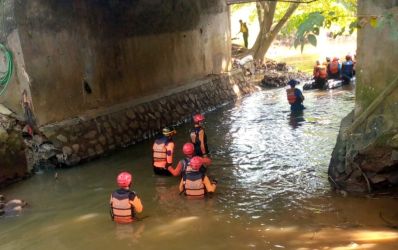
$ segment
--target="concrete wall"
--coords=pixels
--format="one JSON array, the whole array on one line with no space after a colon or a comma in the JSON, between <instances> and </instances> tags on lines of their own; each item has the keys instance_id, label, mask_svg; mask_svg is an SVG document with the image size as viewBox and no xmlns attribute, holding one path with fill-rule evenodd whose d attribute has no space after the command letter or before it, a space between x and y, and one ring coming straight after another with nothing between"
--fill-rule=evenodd
<instances>
[{"instance_id":1,"label":"concrete wall","mask_svg":"<svg viewBox=\"0 0 398 250\"><path fill-rule=\"evenodd\" d=\"M144 96L157 93L161 96L164 91L177 87L210 74L218 74L229 69L230 56L229 23L228 11L224 0L176 0L172 1L154 0L149 1L101 0L80 1L76 0L61 1L43 0L16 1L14 8L20 41L27 74L30 80L30 87L35 116L39 126L60 121L84 114L87 111L110 106ZM91 88L91 95L84 90L84 82Z\"/></svg>"}]
</instances>

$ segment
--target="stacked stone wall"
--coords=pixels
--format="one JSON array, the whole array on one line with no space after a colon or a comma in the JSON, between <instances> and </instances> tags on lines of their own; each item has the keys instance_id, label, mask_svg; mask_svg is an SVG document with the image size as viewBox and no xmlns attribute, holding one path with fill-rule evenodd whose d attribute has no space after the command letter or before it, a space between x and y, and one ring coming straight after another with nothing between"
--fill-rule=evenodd
<instances>
[{"instance_id":1,"label":"stacked stone wall","mask_svg":"<svg viewBox=\"0 0 398 250\"><path fill-rule=\"evenodd\" d=\"M30 174L27 164L25 154L25 146L21 134L23 125L17 120L11 116L8 116L12 113L7 109L7 114L4 114L5 108L0 104L0 186L7 183L23 178Z\"/></svg>"},{"instance_id":2,"label":"stacked stone wall","mask_svg":"<svg viewBox=\"0 0 398 250\"><path fill-rule=\"evenodd\" d=\"M153 100L135 105L115 111L110 112L88 118L83 116L60 123L47 125L40 128L40 130L54 146L63 153L58 156L58 160L66 165L74 165L82 161L89 160L119 148L123 148L141 141L147 139L151 138L158 134L162 127L172 125L180 124L191 119L192 115L196 112L205 112L216 108L219 106L237 99L241 96L254 92L256 87L245 81L243 74L240 71L231 75L221 75L213 76L200 80L200 84L194 87Z\"/></svg>"}]
</instances>

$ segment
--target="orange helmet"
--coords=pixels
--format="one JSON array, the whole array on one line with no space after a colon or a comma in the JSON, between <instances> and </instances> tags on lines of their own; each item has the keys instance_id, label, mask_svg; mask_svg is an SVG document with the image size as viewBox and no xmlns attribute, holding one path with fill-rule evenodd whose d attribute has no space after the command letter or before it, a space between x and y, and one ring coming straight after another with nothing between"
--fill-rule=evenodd
<instances>
[{"instance_id":1,"label":"orange helmet","mask_svg":"<svg viewBox=\"0 0 398 250\"><path fill-rule=\"evenodd\" d=\"M205 117L201 114L197 114L193 116L193 119L195 123L203 122L205 119Z\"/></svg>"},{"instance_id":2,"label":"orange helmet","mask_svg":"<svg viewBox=\"0 0 398 250\"><path fill-rule=\"evenodd\" d=\"M117 177L117 182L118 186L122 188L125 187L129 187L132 181L132 175L130 173L126 172L121 172Z\"/></svg>"},{"instance_id":3,"label":"orange helmet","mask_svg":"<svg viewBox=\"0 0 398 250\"><path fill-rule=\"evenodd\" d=\"M197 170L201 169L200 168L203 164L203 159L201 157L197 156L193 157L190 161L190 167L191 165L192 169Z\"/></svg>"},{"instance_id":4,"label":"orange helmet","mask_svg":"<svg viewBox=\"0 0 398 250\"><path fill-rule=\"evenodd\" d=\"M194 145L191 143L186 143L183 145L183 149L182 149L184 154L187 155L193 155L194 151Z\"/></svg>"}]
</instances>

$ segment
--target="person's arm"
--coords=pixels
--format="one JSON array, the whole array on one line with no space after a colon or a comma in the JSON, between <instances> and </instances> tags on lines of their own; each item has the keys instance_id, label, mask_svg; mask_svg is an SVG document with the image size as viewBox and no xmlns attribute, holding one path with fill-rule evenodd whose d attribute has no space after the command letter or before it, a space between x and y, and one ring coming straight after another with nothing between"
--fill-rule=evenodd
<instances>
[{"instance_id":1,"label":"person's arm","mask_svg":"<svg viewBox=\"0 0 398 250\"><path fill-rule=\"evenodd\" d=\"M216 184L210 182L210 180L206 175L203 180L203 184L205 185L207 192L214 192L216 189Z\"/></svg>"},{"instance_id":2,"label":"person's arm","mask_svg":"<svg viewBox=\"0 0 398 250\"><path fill-rule=\"evenodd\" d=\"M204 156L203 158L202 156L203 164L204 165L207 167L209 167L210 166L212 162L211 158L207 157L209 156Z\"/></svg>"},{"instance_id":3,"label":"person's arm","mask_svg":"<svg viewBox=\"0 0 398 250\"><path fill-rule=\"evenodd\" d=\"M178 164L176 167L176 168L171 167L173 166L168 166L167 170L174 176L179 176L181 172L182 166L182 164L180 160Z\"/></svg>"},{"instance_id":4,"label":"person's arm","mask_svg":"<svg viewBox=\"0 0 398 250\"><path fill-rule=\"evenodd\" d=\"M206 153L205 145L204 136L205 133L203 129L202 128L199 132L199 139L201 143L200 146L202 154L205 155Z\"/></svg>"},{"instance_id":5,"label":"person's arm","mask_svg":"<svg viewBox=\"0 0 398 250\"><path fill-rule=\"evenodd\" d=\"M166 169L167 169L169 165L170 167L173 161L174 145L175 147L174 141L173 143L172 141L168 143L166 149L167 150L166 153L167 154L166 159Z\"/></svg>"},{"instance_id":6,"label":"person's arm","mask_svg":"<svg viewBox=\"0 0 398 250\"><path fill-rule=\"evenodd\" d=\"M130 205L131 203L134 207L134 211L138 213L141 213L143 210L143 206L141 201L139 197L138 199L138 196L135 196L133 200L130 200Z\"/></svg>"}]
</instances>

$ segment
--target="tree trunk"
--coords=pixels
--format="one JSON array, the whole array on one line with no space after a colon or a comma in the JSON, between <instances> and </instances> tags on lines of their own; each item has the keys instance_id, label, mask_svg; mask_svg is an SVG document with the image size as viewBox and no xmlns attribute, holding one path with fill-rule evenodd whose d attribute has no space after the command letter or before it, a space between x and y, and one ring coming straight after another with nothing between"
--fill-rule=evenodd
<instances>
[{"instance_id":1,"label":"tree trunk","mask_svg":"<svg viewBox=\"0 0 398 250\"><path fill-rule=\"evenodd\" d=\"M260 31L255 43L251 51L255 60L259 60L263 61L266 53L271 45L276 36L287 21L297 8L300 5L297 3L292 3L284 15L278 23L272 27L273 20L276 7L276 2L267 3L265 8L265 4L257 4L257 7L264 8L263 14L264 14L263 18L258 18L263 20L260 23Z\"/></svg>"}]
</instances>

